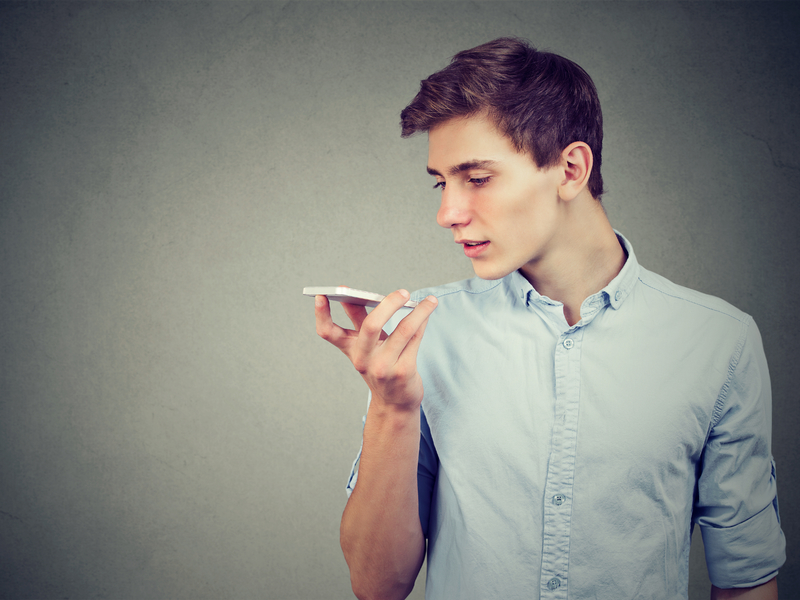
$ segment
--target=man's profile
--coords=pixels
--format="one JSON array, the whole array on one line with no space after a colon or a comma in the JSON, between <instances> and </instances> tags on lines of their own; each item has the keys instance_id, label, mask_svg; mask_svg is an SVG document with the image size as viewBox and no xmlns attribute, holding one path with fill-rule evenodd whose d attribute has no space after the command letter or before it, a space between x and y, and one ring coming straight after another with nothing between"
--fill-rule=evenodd
<instances>
[{"instance_id":1,"label":"man's profile","mask_svg":"<svg viewBox=\"0 0 800 600\"><path fill-rule=\"evenodd\" d=\"M358 598L404 598L410 591L427 552L427 599L539 598L686 599L692 526L701 526L713 598L777 598L776 573L785 560L771 447L771 390L760 334L752 318L722 300L677 285L639 265L629 240L613 229L601 204L602 115L594 83L576 63L504 37L456 55L449 66L424 80L417 95L401 114L403 136L428 132L428 170L442 196L436 222L449 230L473 265L476 278L415 292L395 291L369 314L362 306L344 305L354 329L334 325L326 298L316 297L317 333L346 353L371 390L361 451L348 484L350 496L341 523L341 543ZM421 302L412 310L400 308L410 297Z\"/></svg>"}]
</instances>

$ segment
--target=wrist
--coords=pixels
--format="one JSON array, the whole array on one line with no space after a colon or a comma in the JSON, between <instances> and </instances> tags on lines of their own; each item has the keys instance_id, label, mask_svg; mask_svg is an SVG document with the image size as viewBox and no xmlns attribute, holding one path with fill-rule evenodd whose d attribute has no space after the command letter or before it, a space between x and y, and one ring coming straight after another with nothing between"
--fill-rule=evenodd
<instances>
[{"instance_id":1,"label":"wrist","mask_svg":"<svg viewBox=\"0 0 800 600\"><path fill-rule=\"evenodd\" d=\"M400 419L404 420L418 415L420 410L420 403L412 402L405 403L387 400L378 394L372 391L372 398L368 410L368 414L372 414L375 417L385 419Z\"/></svg>"}]
</instances>

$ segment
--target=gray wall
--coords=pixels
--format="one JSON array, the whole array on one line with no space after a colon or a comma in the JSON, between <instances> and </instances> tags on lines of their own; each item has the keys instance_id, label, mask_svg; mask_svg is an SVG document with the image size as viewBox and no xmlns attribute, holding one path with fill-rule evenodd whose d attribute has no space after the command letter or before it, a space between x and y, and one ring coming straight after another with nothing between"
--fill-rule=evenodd
<instances>
[{"instance_id":1,"label":"gray wall","mask_svg":"<svg viewBox=\"0 0 800 600\"><path fill-rule=\"evenodd\" d=\"M574 59L594 76L604 103L606 204L612 223L630 238L642 264L683 284L723 297L753 315L763 332L774 388L774 450L779 470L782 516L791 556L781 576L782 597L800 597L798 562L798 410L794 402L799 354L796 319L799 250L798 5L791 3L318 3L5 3L0 14L0 598L349 598L349 581L338 545L338 520L345 501L344 484L358 444L367 390L344 356L314 336L313 301L300 295L302 286L344 284L382 292L431 285L470 276L469 263L434 221L438 198L425 172L426 138L399 139L398 112L415 93L420 79L446 64L451 54L501 35L517 35ZM701 598L707 590L701 553L693 552L692 595Z\"/></svg>"}]
</instances>

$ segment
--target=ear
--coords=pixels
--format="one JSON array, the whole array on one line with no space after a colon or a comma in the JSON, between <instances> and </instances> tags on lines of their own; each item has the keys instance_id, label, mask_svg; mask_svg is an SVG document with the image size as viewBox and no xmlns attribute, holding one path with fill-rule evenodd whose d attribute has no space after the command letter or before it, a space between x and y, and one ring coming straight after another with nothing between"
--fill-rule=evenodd
<instances>
[{"instance_id":1,"label":"ear","mask_svg":"<svg viewBox=\"0 0 800 600\"><path fill-rule=\"evenodd\" d=\"M585 142L576 141L567 146L562 152L560 166L563 170L563 178L559 186L558 192L561 199L567 201L574 199L581 191L587 187L593 164L593 158L592 151Z\"/></svg>"}]
</instances>

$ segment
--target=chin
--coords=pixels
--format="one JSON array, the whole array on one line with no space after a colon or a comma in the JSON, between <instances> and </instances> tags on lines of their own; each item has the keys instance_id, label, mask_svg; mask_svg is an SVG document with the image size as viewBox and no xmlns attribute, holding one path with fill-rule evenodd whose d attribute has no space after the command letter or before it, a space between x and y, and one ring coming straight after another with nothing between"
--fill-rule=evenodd
<instances>
[{"instance_id":1,"label":"chin","mask_svg":"<svg viewBox=\"0 0 800 600\"><path fill-rule=\"evenodd\" d=\"M476 276L485 280L496 280L501 279L517 269L504 269L487 265L478 265L473 262L473 270Z\"/></svg>"}]
</instances>

